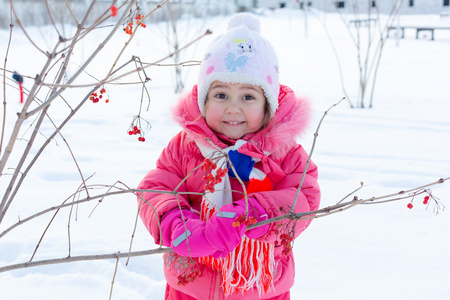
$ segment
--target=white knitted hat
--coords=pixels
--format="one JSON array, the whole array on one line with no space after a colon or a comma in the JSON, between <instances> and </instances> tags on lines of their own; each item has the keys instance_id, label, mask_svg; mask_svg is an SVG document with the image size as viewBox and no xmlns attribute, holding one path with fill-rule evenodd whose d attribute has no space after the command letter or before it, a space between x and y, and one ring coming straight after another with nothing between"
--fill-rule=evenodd
<instances>
[{"instance_id":1,"label":"white knitted hat","mask_svg":"<svg viewBox=\"0 0 450 300\"><path fill-rule=\"evenodd\" d=\"M236 15L230 20L227 32L215 39L207 49L205 57L201 64L198 82L198 103L200 112L204 113L205 102L211 84L215 81L219 81L227 83L234 83L249 84L260 86L263 90L273 115L278 107L279 83L278 60L275 52L270 44L260 34L260 21L248 13L242 13Z\"/></svg>"}]
</instances>

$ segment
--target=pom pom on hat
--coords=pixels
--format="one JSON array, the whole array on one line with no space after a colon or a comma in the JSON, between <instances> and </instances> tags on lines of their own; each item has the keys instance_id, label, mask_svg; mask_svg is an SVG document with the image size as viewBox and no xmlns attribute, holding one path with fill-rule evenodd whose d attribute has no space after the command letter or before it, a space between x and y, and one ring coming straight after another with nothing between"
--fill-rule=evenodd
<instances>
[{"instance_id":1,"label":"pom pom on hat","mask_svg":"<svg viewBox=\"0 0 450 300\"><path fill-rule=\"evenodd\" d=\"M216 39L208 47L200 68L198 83L198 103L200 112L204 114L205 103L208 92L211 85L214 81L219 81L227 83L235 83L248 84L260 86L263 90L270 107L272 116L278 107L279 84L278 61L276 54L269 42L260 35L260 21L248 13L242 13L234 16L229 22L227 32Z\"/></svg>"},{"instance_id":2,"label":"pom pom on hat","mask_svg":"<svg viewBox=\"0 0 450 300\"><path fill-rule=\"evenodd\" d=\"M242 14L237 14L232 18L230 20L228 26L228 31L229 31L234 28L240 26L245 26L251 30L255 31L260 34L260 21L252 16L251 14L245 13L240 13Z\"/></svg>"}]
</instances>

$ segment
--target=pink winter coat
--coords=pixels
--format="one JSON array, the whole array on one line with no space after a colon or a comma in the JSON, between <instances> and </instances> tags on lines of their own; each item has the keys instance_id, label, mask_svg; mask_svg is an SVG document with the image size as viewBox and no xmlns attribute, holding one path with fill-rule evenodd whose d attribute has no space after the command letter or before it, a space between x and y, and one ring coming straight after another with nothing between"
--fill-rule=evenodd
<instances>
[{"instance_id":1,"label":"pink winter coat","mask_svg":"<svg viewBox=\"0 0 450 300\"><path fill-rule=\"evenodd\" d=\"M299 99L289 87L280 86L279 107L268 126L256 133L249 134L241 138L249 142L240 148L239 152L255 157L255 153L260 156L262 162L258 162L253 166L263 171L271 181L274 191L260 192L248 195L256 198L271 218L279 216L289 209L295 197L309 154L294 140L306 127L309 118L309 107L304 99ZM236 142L224 136L218 135L209 128L199 110L197 102L197 88L195 85L191 92L182 98L174 110L174 118L184 129L173 138L158 159L156 169L150 171L139 185L138 189L147 189L173 191L192 170L203 162L204 158L194 141L202 142L207 137L220 148L225 148ZM165 276L169 285L197 299L269 299L286 292L293 286L295 274L294 260L292 252L288 255L282 254L283 246L275 246L275 254L274 289L260 298L256 288L244 294L233 294L225 298L221 286L220 274L204 266L199 277L185 286L177 285L177 276L183 272L186 259L171 252L165 254ZM170 194L144 193L143 198L152 205L153 209L147 203L141 203L140 216L144 224L154 239L156 244L160 244L160 233L158 222L166 212L179 207L176 197ZM318 172L315 164L311 160L295 209L295 213L311 211L319 208L320 192L317 181ZM178 192L204 193L203 169L199 168L178 188ZM184 208L200 211L202 195L179 194L178 199ZM259 239L265 242L275 243L277 239L277 223L272 223L266 234ZM300 220L295 227L295 238L307 227L312 220ZM231 178L231 190L243 191L240 182ZM234 201L242 199L242 194L234 192L233 197ZM270 153L268 157L265 153Z\"/></svg>"}]
</instances>

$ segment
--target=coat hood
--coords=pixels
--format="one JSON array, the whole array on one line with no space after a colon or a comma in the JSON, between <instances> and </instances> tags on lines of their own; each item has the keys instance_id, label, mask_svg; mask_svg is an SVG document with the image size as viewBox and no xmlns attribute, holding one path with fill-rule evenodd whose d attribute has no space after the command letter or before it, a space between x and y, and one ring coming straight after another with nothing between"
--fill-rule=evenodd
<instances>
[{"instance_id":1,"label":"coat hood","mask_svg":"<svg viewBox=\"0 0 450 300\"><path fill-rule=\"evenodd\" d=\"M255 146L262 151L269 152L273 158L282 157L288 152L297 144L296 140L307 127L310 117L310 108L309 104L305 98L297 97L293 91L288 86L280 85L280 90L278 100L278 107L268 126L255 133L245 135L242 139ZM174 119L186 132L187 137L198 142L208 143L205 138L210 138L213 143L220 148L224 148L235 143L237 141L215 132L208 126L198 107L197 86L195 85L190 92L181 96L177 104L172 111Z\"/></svg>"}]
</instances>

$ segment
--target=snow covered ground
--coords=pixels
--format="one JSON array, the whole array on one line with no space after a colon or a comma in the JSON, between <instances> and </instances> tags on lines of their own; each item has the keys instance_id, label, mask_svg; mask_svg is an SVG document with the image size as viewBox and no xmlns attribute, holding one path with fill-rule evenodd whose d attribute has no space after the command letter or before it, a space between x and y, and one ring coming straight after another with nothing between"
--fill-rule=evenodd
<instances>
[{"instance_id":1,"label":"snow covered ground","mask_svg":"<svg viewBox=\"0 0 450 300\"><path fill-rule=\"evenodd\" d=\"M319 181L323 194L321 207L333 205L364 182L365 187L356 193L361 198L385 195L420 186L450 176L450 32L435 31L435 42L426 37L415 40L415 32L407 32L404 40L389 39L384 48L372 109L351 109L345 101L332 110L322 124L313 158L320 171ZM406 207L408 200L376 205L364 205L313 221L310 227L295 241L296 283L292 290L292 299L447 299L450 292L450 218L447 209L436 215L417 198L411 210ZM146 132L144 144L127 134L129 124L138 111L141 90L138 85L107 85L111 103L87 103L62 131L85 177L91 185L115 184L119 181L129 187L135 187L148 170L153 168L160 152L179 129L170 119L170 108L178 98L173 92L171 68L157 67L146 70L152 81L147 84L151 97L150 109L142 115L153 127ZM337 62L323 27L316 17L308 18L308 34L305 38L303 13L299 11L279 10L273 12L265 11L260 15L262 33L274 45L280 60L281 82L310 99L314 115L311 127L299 142L311 149L314 131L324 111L343 98ZM42 241L34 260L65 257L69 254L68 223L70 218L70 256L128 251L136 217L136 199L131 194L106 198L96 209L97 201L77 205L72 212L66 208L59 212ZM45 266L0 273L0 299L108 299L116 263L113 259ZM81 182L76 167L62 138L52 141L27 177L0 228L0 233L17 221L70 198ZM133 258L126 267L124 258L120 260L111 299L163 299L165 285L160 254ZM0 239L0 267L28 261L53 214L49 213L16 228ZM352 99L357 96L356 57L353 45L338 15L328 14L319 16L326 23L340 56L346 87ZM31 76L39 72L44 62L43 57L29 43L19 29L15 27L7 67ZM135 54L147 63L164 56L166 46L155 24L139 32L124 56L124 60ZM121 32L88 71L99 78L104 75L116 50L127 40ZM215 17L205 23L215 33L187 52L186 58L197 60L202 58L202 46L225 30L228 18ZM75 52L74 63L68 70L72 73L98 44L103 33L99 31L91 38L82 42L83 48ZM17 90L7 87L7 127L11 128L20 109ZM157 248L139 220L133 243L133 251ZM401 22L450 25L450 19L436 16L402 16ZM51 49L51 28L30 28L30 33L44 49ZM450 208L450 182L431 187L433 194ZM58 124L70 110L65 105L54 103L49 114ZM32 127L25 126L15 150L18 154L25 146ZM67 101L73 104L86 94L86 89L81 88L68 92ZM37 139L40 145L54 129L47 121ZM1 57L5 56L9 32L0 30ZM197 67L190 67L186 80L188 88L195 83ZM3 174L0 184L2 196L9 177ZM24 86L30 88L33 80L26 79ZM82 82L92 82L91 78L84 74ZM91 190L93 195L107 190ZM19 157L15 153L12 163Z\"/></svg>"}]
</instances>

